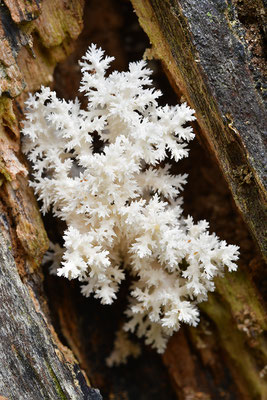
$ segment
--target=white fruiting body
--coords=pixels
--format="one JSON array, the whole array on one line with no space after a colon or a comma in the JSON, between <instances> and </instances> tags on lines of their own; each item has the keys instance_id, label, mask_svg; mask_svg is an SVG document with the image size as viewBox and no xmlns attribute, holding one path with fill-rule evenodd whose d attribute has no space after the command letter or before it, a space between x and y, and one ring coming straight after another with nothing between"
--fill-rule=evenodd
<instances>
[{"instance_id":1,"label":"white fruiting body","mask_svg":"<svg viewBox=\"0 0 267 400\"><path fill-rule=\"evenodd\" d=\"M31 184L42 203L43 214L51 207L55 215L66 222L67 228L64 234L65 249L62 262L57 271L57 275L83 282L82 292L86 297L92 293L104 304L111 304L115 298L127 270L132 279L129 304L124 330L136 333L160 352L164 351L168 337L178 330L182 321L195 326L200 318L196 304L207 299L207 293L214 290L213 278L223 272L225 265L231 272L237 268L238 248L218 239L214 234L208 234L208 223L204 221L194 224L192 218L182 216L181 200L178 196L186 181L186 175L171 175L167 164L161 163L169 156L177 162L188 155L187 142L193 139L192 128L183 124L194 120L193 111L185 103L174 107L158 107L157 99L162 93L151 88L150 72L144 61L130 64L128 72L114 72L106 77L106 71L113 58L104 56L103 51L92 45L83 58L81 90L88 98L88 108L82 111L78 102L60 100L49 88L45 88L27 100L27 112L23 132L25 136L24 149L33 165L33 180ZM95 152L92 142L96 132L104 143L100 152Z\"/></svg>"}]
</instances>

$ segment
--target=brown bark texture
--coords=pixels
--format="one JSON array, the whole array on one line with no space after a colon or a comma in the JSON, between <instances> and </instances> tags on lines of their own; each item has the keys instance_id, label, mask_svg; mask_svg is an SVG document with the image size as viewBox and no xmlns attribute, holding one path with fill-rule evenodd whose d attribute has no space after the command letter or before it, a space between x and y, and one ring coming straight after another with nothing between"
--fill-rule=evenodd
<instances>
[{"instance_id":1,"label":"brown bark texture","mask_svg":"<svg viewBox=\"0 0 267 400\"><path fill-rule=\"evenodd\" d=\"M259 42L266 40L266 21L263 1L200 1L195 0L167 1L148 0L144 1L134 0L132 2L136 10L141 25L148 35L152 46L147 55L161 60L173 84L195 110L199 126L206 145L210 147L210 151L215 155L229 185L236 203L265 257L267 253L266 232L266 225L261 222L266 214L267 163L266 154L266 125L264 95L264 76L266 72L266 65L263 58L264 44ZM256 22L256 32L251 26L250 20ZM253 43L257 42L258 48L252 49ZM241 25L240 20L246 21Z\"/></svg>"},{"instance_id":2,"label":"brown bark texture","mask_svg":"<svg viewBox=\"0 0 267 400\"><path fill-rule=\"evenodd\" d=\"M140 24L149 37L151 46L145 56L159 59L173 87L196 111L198 138L216 160L228 184L234 200L262 253L265 260L267 255L266 238L266 131L264 77L266 73L266 65L264 57L264 49L266 38L266 17L263 1L241 1L147 0L143 1L131 0ZM263 334L266 329L266 314L257 299L259 294L250 280L251 271L246 264L244 269L240 268L238 273L217 282L218 295L210 296L209 301L200 308L216 326L216 335L223 351L228 371L234 380L239 392L233 398L267 398L267 389L261 371L266 362L266 345ZM201 376L200 368L191 363L181 364L188 366L190 372L177 368L177 359L182 356L185 361L190 359L191 350L172 338L163 358L176 384L177 392L185 398L192 388L195 394L207 378ZM218 382L224 378L218 378L220 362L214 353L212 341L206 339L203 347L202 362L213 370ZM247 341L244 337L246 323L253 325L253 320L261 331L253 345L248 337L255 334L247 331ZM191 339L201 355L201 335L199 329L190 331ZM212 399L218 397L211 386L208 391ZM225 224L231 223L227 217ZM257 346L260 352L255 352Z\"/></svg>"},{"instance_id":3,"label":"brown bark texture","mask_svg":"<svg viewBox=\"0 0 267 400\"><path fill-rule=\"evenodd\" d=\"M27 399L98 399L102 398L98 392L91 388L77 361L71 351L60 343L49 319L46 302L43 294L40 264L43 254L48 246L48 241L33 193L28 186L27 169L20 153L19 128L18 121L23 110L23 93L36 90L43 84L51 83L54 66L69 53L74 39L76 39L82 28L82 18L83 2L78 0L66 4L61 0L39 2L17 1L7 0L1 3L0 14L0 117L1 121L0 132L0 263L0 390L1 398L10 400Z\"/></svg>"},{"instance_id":4,"label":"brown bark texture","mask_svg":"<svg viewBox=\"0 0 267 400\"><path fill-rule=\"evenodd\" d=\"M265 36L263 1L235 0L160 0L101 0L88 0L83 5L83 0L3 0L0 5L0 290L0 399L101 399L99 392L91 388L87 375L95 388L99 387L104 398L120 400L142 400L267 399L267 373L266 314L263 297L266 286L262 256L266 257L266 222L266 153L264 149L264 100L263 79L264 71L263 44ZM45 220L45 230L34 195L28 185L28 166L20 150L20 122L23 118L24 102L28 93L39 89L42 84L54 86L60 96L74 98L80 78L76 63L91 42L95 42L116 58L115 69L125 69L129 61L140 59L143 53L158 74L158 85L177 103L177 95L196 110L197 121L194 126L200 144L193 143L190 159L183 165L190 178L184 197L186 211L196 218L208 218L213 230L223 239L239 245L241 254L238 271L216 280L217 289L201 307L201 322L197 328L184 327L172 337L162 358L144 347L142 357L123 367L106 369L105 359L112 347L114 332L118 328L125 299L119 299L116 306L108 309L80 296L77 284L43 274L40 264L48 245L47 231L51 239L57 240L63 229L49 215ZM42 286L45 278L46 296ZM254 243L250 236L248 227L254 238ZM122 297L127 288L122 288Z\"/></svg>"}]
</instances>

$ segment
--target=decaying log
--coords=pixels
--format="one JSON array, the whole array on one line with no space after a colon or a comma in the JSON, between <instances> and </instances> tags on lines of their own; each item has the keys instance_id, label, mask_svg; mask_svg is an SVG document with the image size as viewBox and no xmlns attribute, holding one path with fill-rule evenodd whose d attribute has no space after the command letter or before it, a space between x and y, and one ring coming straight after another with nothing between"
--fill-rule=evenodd
<instances>
[{"instance_id":1,"label":"decaying log","mask_svg":"<svg viewBox=\"0 0 267 400\"><path fill-rule=\"evenodd\" d=\"M0 395L9 400L27 399L71 399L98 399L102 398L96 390L90 388L71 351L61 345L53 328L43 313L40 297L35 294L36 282L27 283L22 281L11 253L11 243L9 235L9 227L3 212L1 212L0 225L1 229L0 238L1 242L0 257L1 270L0 275L0 355ZM35 275L34 281L38 281L39 276Z\"/></svg>"},{"instance_id":2,"label":"decaying log","mask_svg":"<svg viewBox=\"0 0 267 400\"><path fill-rule=\"evenodd\" d=\"M26 92L38 89L41 84L47 84L51 82L54 68L57 62L64 59L71 50L73 41L82 30L82 18L83 2L78 0L65 5L64 1L44 1L42 5L38 0L32 2L5 0L0 9L0 121L0 293L0 394L1 398L18 400L57 399L101 399L99 392L91 388L88 380L79 367L77 362L71 351L60 343L49 319L49 315L42 287L42 274L40 270L41 259L48 246L47 238L32 191L28 187L27 171L20 152L20 143L18 119L23 106L23 88Z\"/></svg>"},{"instance_id":3,"label":"decaying log","mask_svg":"<svg viewBox=\"0 0 267 400\"><path fill-rule=\"evenodd\" d=\"M146 51L146 57L159 59L174 89L196 110L198 138L216 160L227 181L235 201L265 258L267 257L266 236L266 173L267 159L264 138L265 120L264 95L264 62L263 44L266 25L264 25L264 5L262 1L202 1L182 0L178 1L132 0L132 4L139 19L140 24L148 36L152 47ZM173 378L177 392L182 399L190 395L218 397L212 382L205 375L205 368L209 368L221 387L227 387L230 375L238 388L239 394L229 387L225 393L232 392L233 398L254 399L267 398L267 385L262 372L267 360L266 345L264 334L266 330L266 312L262 306L259 292L251 282L252 262L249 269L248 263L253 260L246 259L241 245L241 259L238 273L216 280L217 294L209 295L209 301L200 306L203 316L207 315L209 328L206 335L203 326L186 330L188 351L183 345L184 337L182 332L172 338L163 359ZM181 357L179 364L187 366L192 355L192 347L205 365L204 373L200 373L201 366L191 362L191 367L187 369L187 375L178 364L177 358ZM221 351L221 355L224 359L224 368L220 369L216 352ZM224 219L224 223L233 226L230 215ZM216 347L208 335L217 337ZM264 273L263 263L259 269Z\"/></svg>"},{"instance_id":4,"label":"decaying log","mask_svg":"<svg viewBox=\"0 0 267 400\"><path fill-rule=\"evenodd\" d=\"M267 159L264 138L266 131L265 109L263 100L264 92L264 64L260 59L263 54L263 39L260 32L264 28L264 5L262 0L255 1L245 0L240 2L236 1L186 0L175 1L167 0L131 0L141 25L149 37L152 47L147 53L147 57L154 57L160 59L174 87L195 110L202 139L216 157L229 185L236 203L255 238L264 256L267 257L266 226L263 221L266 216ZM239 3L242 4L243 13L248 13L247 18L249 24L256 23L259 32L253 30L240 22L239 14L241 14ZM256 55L250 51L251 41L257 41L259 49Z\"/></svg>"},{"instance_id":5,"label":"decaying log","mask_svg":"<svg viewBox=\"0 0 267 400\"><path fill-rule=\"evenodd\" d=\"M264 287L259 283L264 269L262 261L247 232L246 227L231 204L230 195L214 161L208 160L200 146L192 149L190 163L197 167L191 167L185 203L187 211L198 218L207 218L211 223L211 228L223 239L241 246L241 258L238 272L216 280L217 291L209 297L209 301L201 305L201 321L197 328L182 327L171 339L162 359L145 348L142 357L125 367L109 370L104 365L105 358L111 349L114 332L119 326L120 304L109 310L97 305L94 301L81 297L76 285L55 277L46 277L47 291L57 331L69 346L71 350L61 344L52 325L42 283L41 259L48 246L48 241L33 193L28 186L26 162L20 152L19 120L23 117L24 102L28 92L52 83L55 66L69 55L79 40L83 42L81 56L91 41L99 44L118 60L123 52L118 69L125 68L127 61L122 43L123 24L128 24L127 36L138 31L141 43L143 39L134 17L120 13L126 2L117 0L86 1L84 21L87 26L78 40L82 27L83 1L46 0L29 2L25 0L3 0L0 9L0 262L0 336L0 398L15 399L100 399L99 393L92 389L78 362L95 385L110 399L177 399L181 400L210 399L256 400L267 398L266 374L267 346L264 337L267 325L262 297ZM153 46L145 52L147 57L160 59L174 90L196 110L198 138L210 155L216 159L224 174L236 203L260 248L264 253L264 206L266 193L264 186L263 117L261 43L260 32L264 30L262 1L186 1L131 0L139 20ZM73 82L79 81L74 64L68 59L57 72L62 88L58 82L56 89L61 95L73 97ZM57 229L50 220L47 228L52 231ZM251 14L246 26L246 13ZM110 30L116 38L111 39Z\"/></svg>"}]
</instances>

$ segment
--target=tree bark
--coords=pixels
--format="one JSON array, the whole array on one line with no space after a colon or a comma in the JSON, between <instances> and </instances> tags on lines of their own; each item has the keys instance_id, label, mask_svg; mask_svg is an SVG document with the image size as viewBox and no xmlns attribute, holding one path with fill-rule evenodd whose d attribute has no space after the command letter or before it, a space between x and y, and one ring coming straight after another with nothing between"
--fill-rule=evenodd
<instances>
[{"instance_id":1,"label":"tree bark","mask_svg":"<svg viewBox=\"0 0 267 400\"><path fill-rule=\"evenodd\" d=\"M41 84L47 84L51 82L54 68L57 62L65 58L72 48L72 41L76 39L82 28L82 19L83 1L72 1L67 8L62 0L44 1L42 5L38 0L32 2L7 0L1 4L0 17L0 72L1 76L0 87L1 94L0 103L0 232L0 255L1 275L0 286L0 355L0 397L9 400L25 399L29 400L46 399L101 399L99 392L90 388L89 382L71 351L60 343L51 323L42 286L43 277L40 268L41 259L48 246L48 241L36 202L27 182L27 171L20 152L19 131L18 120L23 110L23 100L26 92L39 89Z\"/></svg>"},{"instance_id":2,"label":"tree bark","mask_svg":"<svg viewBox=\"0 0 267 400\"><path fill-rule=\"evenodd\" d=\"M177 1L131 0L141 26L148 36L152 47L146 51L146 57L159 59L174 89L196 110L198 138L216 160L222 171L231 191L236 204L260 249L265 260L267 255L266 240L266 151L264 92L264 42L266 31L264 5L262 1L201 1L183 0ZM202 311L207 317L212 328L203 340L203 328L191 329L187 330L187 350L183 347L186 341L182 333L180 340L173 337L163 358L175 382L177 392L183 399L192 392L196 394L201 386L208 397L217 398L214 388L205 375L200 373L200 367L192 363L186 374L177 365L177 358L182 359L181 365L188 365L188 358L192 357L192 346L202 359L203 363L212 370L214 378L224 386L225 373L218 367L220 363L215 354L214 343L207 338L209 334L216 335L225 365L239 391L235 398L259 399L267 397L267 387L261 372L266 362L266 345L263 334L266 329L266 313L261 304L260 294L251 281L251 269L247 269L249 260L242 260L242 246L239 272L217 280L217 295L209 296L209 301L200 306ZM261 262L260 273L265 273ZM225 224L232 223L226 219Z\"/></svg>"},{"instance_id":3,"label":"tree bark","mask_svg":"<svg viewBox=\"0 0 267 400\"><path fill-rule=\"evenodd\" d=\"M119 60L117 69L124 68L127 62L123 45L123 25L128 25L127 32L131 31L132 41L141 47L145 40L131 10L120 12L126 3L115 0L89 1L83 10L83 0L46 0L42 1L4 0L0 10L0 209L0 290L0 347L0 398L15 399L101 399L100 393L91 388L86 374L110 398L187 400L204 399L267 399L266 373L267 347L264 337L267 324L262 296L265 288L262 279L264 264L247 231L249 227L259 248L266 258L264 211L266 196L263 142L262 37L264 27L261 1L181 1L131 0L142 27L147 34L152 45L146 52L146 57L159 59L175 91L196 110L195 130L203 148L195 144L191 156L189 188L184 200L189 212L197 218L208 218L218 236L241 247L239 271L216 280L217 291L201 306L201 322L197 328L184 327L172 337L162 358L165 368L155 354L144 349L142 358L130 367L106 371L103 360L108 354L103 352L106 342L111 343L118 323L121 304L111 310L105 309L100 323L102 308L78 295L76 286L59 278L46 278L47 291L58 333L71 349L63 346L54 330L43 288L43 278L40 262L48 246L48 241L35 198L28 186L27 167L20 150L19 122L23 116L24 104L27 94L52 83L55 66L70 54L79 39L85 49L93 40ZM78 74L69 58L57 71L59 75L57 92L71 95ZM216 165L220 165L230 189L229 193ZM245 226L231 202L232 196L245 221ZM83 24L83 11L86 26L78 40ZM55 230L54 222L49 222L48 229Z\"/></svg>"},{"instance_id":4,"label":"tree bark","mask_svg":"<svg viewBox=\"0 0 267 400\"><path fill-rule=\"evenodd\" d=\"M262 220L266 215L266 167L267 163L266 150L264 92L264 43L260 31L266 28L264 5L262 1L209 1L186 0L176 1L166 0L162 1L152 0L141 1L131 0L141 25L149 37L152 47L147 53L148 57L158 58L163 64L164 68L177 92L181 93L196 112L201 138L215 156L229 185L236 203L258 244L265 258L267 258L266 227ZM249 51L250 41L257 41L259 49L254 49L255 54ZM251 29L252 22L256 23L259 32Z\"/></svg>"}]
</instances>

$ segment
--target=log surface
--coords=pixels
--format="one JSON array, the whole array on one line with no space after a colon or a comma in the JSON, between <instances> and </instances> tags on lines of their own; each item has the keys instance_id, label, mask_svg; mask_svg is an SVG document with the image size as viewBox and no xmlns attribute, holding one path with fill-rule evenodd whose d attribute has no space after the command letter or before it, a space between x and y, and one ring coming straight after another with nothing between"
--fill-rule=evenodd
<instances>
[{"instance_id":1,"label":"log surface","mask_svg":"<svg viewBox=\"0 0 267 400\"><path fill-rule=\"evenodd\" d=\"M23 284L20 277L13 257L10 251L11 243L8 238L7 223L3 214L1 214L0 225L1 229L0 238L1 245L0 252L0 302L1 306L0 311L0 394L9 400L66 399L72 400L77 399L97 400L102 398L97 391L89 387L84 376L71 352L67 349L59 348L60 344L52 327L48 322L44 314L40 303L34 292L33 285Z\"/></svg>"},{"instance_id":2,"label":"log surface","mask_svg":"<svg viewBox=\"0 0 267 400\"><path fill-rule=\"evenodd\" d=\"M102 0L101 4L96 0L86 2L84 21L86 26L81 37L83 1L47 0L43 1L5 0L0 8L0 87L2 94L0 101L0 182L1 300L3 305L0 312L1 333L0 374L0 397L11 399L68 398L100 399L99 393L91 389L71 351L60 343L51 323L46 299L43 292L40 261L49 244L33 193L28 187L26 163L20 152L19 119L23 118L23 103L28 91L35 91L43 84L51 84L55 66L71 52L75 41L79 50L74 59L69 58L57 69L56 76L58 95L68 98L75 96L79 80L77 62L91 41L100 45L119 61L117 68L123 70L127 64L124 43L130 39L132 55L131 61L141 58L146 39L140 32L137 21L122 12L130 3L116 0ZM105 359L111 350L114 333L120 326L124 298L111 308L100 307L94 300L81 297L78 285L56 277L46 276L46 287L53 316L53 323L64 342L68 344L95 386L100 388L105 397L118 400L177 399L183 400L198 399L258 400L267 398L266 373L267 346L264 336L266 329L266 315L260 295L264 287L263 277L264 266L243 223L231 204L231 196L213 161L208 162L203 149L195 141L185 171L190 177L185 193L185 211L193 215L196 220L206 218L218 236L241 247L241 258L238 272L216 280L217 291L209 296L209 301L201 305L201 320L197 328L183 327L171 339L162 359L146 347L140 359L130 361L129 365L109 370L105 367ZM256 56L252 31L256 22L264 33L264 27L260 1L165 1L133 1L140 23L148 34L153 47L146 54L160 59L175 90L184 97L197 112L199 138L209 153L215 155L223 170L234 197L262 249L264 191L262 177L263 154L255 157L262 143L261 122L259 115L262 105L262 70L261 57ZM52 219L45 222L51 239L58 228L55 241L62 236L59 225ZM251 11L251 26L242 24L246 16L246 9L241 9L241 3ZM261 283L256 287L251 278L258 274ZM245 124L243 118L248 116L254 124ZM245 93L245 84L251 93Z\"/></svg>"},{"instance_id":3,"label":"log surface","mask_svg":"<svg viewBox=\"0 0 267 400\"><path fill-rule=\"evenodd\" d=\"M91 388L88 379L79 366L72 352L60 342L51 323L42 284L43 278L40 266L41 259L48 246L48 240L32 190L28 187L27 167L20 150L19 120L23 113L24 101L28 91L38 90L41 84L51 84L53 71L57 63L69 54L76 39L82 28L83 1L75 0L68 5L62 0L41 2L37 0L32 2L21 0L17 1L6 0L0 4L0 161L0 339L0 398L11 400L68 399L78 399L97 400L102 398L99 391Z\"/></svg>"},{"instance_id":4,"label":"log surface","mask_svg":"<svg viewBox=\"0 0 267 400\"><path fill-rule=\"evenodd\" d=\"M147 0L143 2L132 0L141 25L149 38L153 48L146 52L148 56L160 59L174 87L195 110L202 140L215 156L225 176L237 205L256 240L264 256L267 258L266 225L263 221L266 217L266 205L267 201L266 188L267 183L266 124L264 101L264 72L263 43L264 21L264 5L262 1L244 1L242 10L237 1L187 0L176 1L168 0ZM257 42L259 46L256 50L251 46L251 42ZM258 31L252 29L256 25Z\"/></svg>"},{"instance_id":5,"label":"log surface","mask_svg":"<svg viewBox=\"0 0 267 400\"><path fill-rule=\"evenodd\" d=\"M236 204L261 251L263 256L267 257L266 236L266 172L267 160L265 142L264 69L263 43L265 34L263 1L191 0L174 1L170 0L131 0L140 23L153 46L146 50L145 57L159 59L175 91L196 111L198 139L217 163L224 175ZM251 279L254 264L260 277L264 275L264 262L254 261L255 254L246 251L245 228L229 205L223 184L219 189L220 179L214 175L215 167L207 168L200 152L195 161L199 168L193 179L190 203L196 211L207 206L218 210L216 233L231 243L236 240L240 247L241 256L238 272L216 280L216 294L209 294L209 300L201 305L201 322L197 328L184 328L171 339L163 359L173 380L179 398L184 399L191 395L195 398L223 398L224 394L232 399L267 399L267 389L264 370L267 359L265 334L267 325L264 304L260 296L264 293L264 285L256 288ZM200 182L208 179L210 187L203 196ZM211 221L216 213L214 209L207 219ZM224 226L220 233L219 215Z\"/></svg>"}]
</instances>

